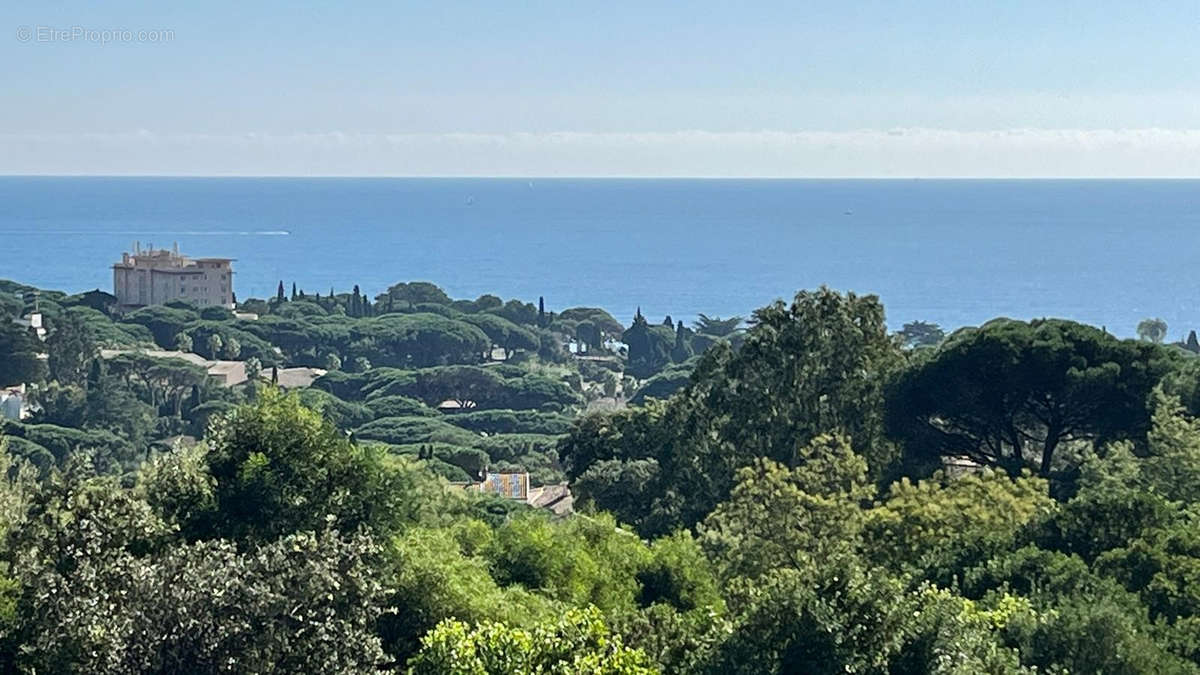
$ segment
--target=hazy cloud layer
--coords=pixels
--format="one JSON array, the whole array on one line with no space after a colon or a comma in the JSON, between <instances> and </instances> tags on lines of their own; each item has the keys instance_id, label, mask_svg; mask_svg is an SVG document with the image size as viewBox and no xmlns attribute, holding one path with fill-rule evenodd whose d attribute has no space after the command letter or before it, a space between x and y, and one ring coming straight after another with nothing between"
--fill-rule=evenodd
<instances>
[{"instance_id":1,"label":"hazy cloud layer","mask_svg":"<svg viewBox=\"0 0 1200 675\"><path fill-rule=\"evenodd\" d=\"M1200 129L1042 130L957 131L919 128L836 132L702 132L595 133L573 132L484 134L457 133L433 134L342 133L221 135L138 132L90 134L0 134L0 174L463 176L908 177L1200 177Z\"/></svg>"}]
</instances>

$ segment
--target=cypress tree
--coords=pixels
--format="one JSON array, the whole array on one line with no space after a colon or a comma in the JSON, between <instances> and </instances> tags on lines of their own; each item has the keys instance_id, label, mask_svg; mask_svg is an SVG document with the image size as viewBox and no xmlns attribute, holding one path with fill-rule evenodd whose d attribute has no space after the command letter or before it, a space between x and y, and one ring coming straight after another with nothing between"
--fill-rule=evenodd
<instances>
[{"instance_id":1,"label":"cypress tree","mask_svg":"<svg viewBox=\"0 0 1200 675\"><path fill-rule=\"evenodd\" d=\"M293 301L297 300L297 287L296 282L293 282L292 287L290 299Z\"/></svg>"},{"instance_id":2,"label":"cypress tree","mask_svg":"<svg viewBox=\"0 0 1200 675\"><path fill-rule=\"evenodd\" d=\"M278 302L282 302L286 301L285 291L284 286L282 280L280 280L278 285L276 298Z\"/></svg>"},{"instance_id":3,"label":"cypress tree","mask_svg":"<svg viewBox=\"0 0 1200 675\"><path fill-rule=\"evenodd\" d=\"M364 317L368 317L372 316L373 312L372 304L368 296L360 291L359 298L360 296L360 315ZM355 288L358 288L357 284Z\"/></svg>"},{"instance_id":4,"label":"cypress tree","mask_svg":"<svg viewBox=\"0 0 1200 675\"><path fill-rule=\"evenodd\" d=\"M104 367L102 358L93 358L87 380L87 386L89 390L94 389L99 386L104 375Z\"/></svg>"},{"instance_id":5,"label":"cypress tree","mask_svg":"<svg viewBox=\"0 0 1200 675\"><path fill-rule=\"evenodd\" d=\"M679 363L683 362L690 358L694 355L694 351L686 334L686 328L683 321L679 321L677 326L675 342L670 354L672 361Z\"/></svg>"},{"instance_id":6,"label":"cypress tree","mask_svg":"<svg viewBox=\"0 0 1200 675\"><path fill-rule=\"evenodd\" d=\"M539 295L538 308L538 324L541 328L546 326L546 319L544 301L544 297Z\"/></svg>"}]
</instances>

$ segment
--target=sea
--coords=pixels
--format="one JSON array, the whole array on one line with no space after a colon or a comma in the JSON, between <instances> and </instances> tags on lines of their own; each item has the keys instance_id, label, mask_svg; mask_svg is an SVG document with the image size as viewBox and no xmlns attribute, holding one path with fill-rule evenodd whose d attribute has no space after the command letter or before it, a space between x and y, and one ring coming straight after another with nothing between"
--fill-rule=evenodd
<instances>
[{"instance_id":1,"label":"sea","mask_svg":"<svg viewBox=\"0 0 1200 675\"><path fill-rule=\"evenodd\" d=\"M532 302L543 296L548 309L598 305L627 322L639 308L648 318L749 315L756 307L820 286L881 297L891 329L913 320L935 322L948 330L996 318L1061 317L1085 322L1131 337L1142 318L1163 318L1173 340L1200 326L1200 180L863 180L49 177L0 177L0 277L68 292L112 288L111 265L135 245L171 248L193 257L233 257L237 298L273 296L280 281L312 293L344 292L356 285L371 296L400 281L430 280L458 299L489 293Z\"/></svg>"}]
</instances>

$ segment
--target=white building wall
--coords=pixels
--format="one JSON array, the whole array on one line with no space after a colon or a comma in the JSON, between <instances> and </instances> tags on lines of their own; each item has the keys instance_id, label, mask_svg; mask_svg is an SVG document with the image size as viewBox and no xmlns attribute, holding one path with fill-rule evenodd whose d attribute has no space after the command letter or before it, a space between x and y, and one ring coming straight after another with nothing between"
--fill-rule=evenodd
<instances>
[{"instance_id":1,"label":"white building wall","mask_svg":"<svg viewBox=\"0 0 1200 675\"><path fill-rule=\"evenodd\" d=\"M122 261L114 265L114 294L121 305L144 305L159 304L176 300L185 300L201 306L214 306L233 307L233 272L230 259L190 259L165 250L123 255Z\"/></svg>"}]
</instances>

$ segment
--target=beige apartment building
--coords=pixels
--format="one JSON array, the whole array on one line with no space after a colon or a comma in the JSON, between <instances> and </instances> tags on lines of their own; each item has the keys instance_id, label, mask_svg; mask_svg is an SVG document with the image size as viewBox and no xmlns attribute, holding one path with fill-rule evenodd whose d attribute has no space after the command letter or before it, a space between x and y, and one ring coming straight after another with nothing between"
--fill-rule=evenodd
<instances>
[{"instance_id":1,"label":"beige apartment building","mask_svg":"<svg viewBox=\"0 0 1200 675\"><path fill-rule=\"evenodd\" d=\"M189 258L179 254L177 245L170 250L148 248L144 250L135 242L133 253L123 253L122 260L113 265L114 293L120 305L130 307L160 304L175 300L188 301L200 306L220 306L232 309L234 305L232 258Z\"/></svg>"}]
</instances>

